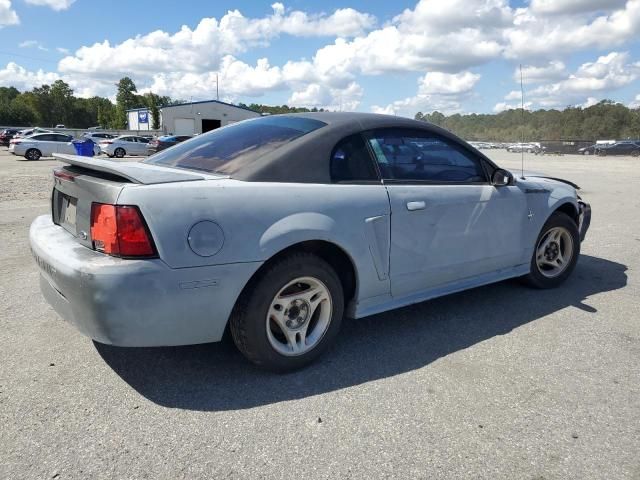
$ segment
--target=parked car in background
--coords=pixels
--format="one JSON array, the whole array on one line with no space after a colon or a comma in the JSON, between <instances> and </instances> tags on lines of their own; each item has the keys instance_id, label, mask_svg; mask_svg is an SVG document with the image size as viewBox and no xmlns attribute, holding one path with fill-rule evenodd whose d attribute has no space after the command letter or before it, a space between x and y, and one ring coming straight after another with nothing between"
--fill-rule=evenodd
<instances>
[{"instance_id":1,"label":"parked car in background","mask_svg":"<svg viewBox=\"0 0 640 480\"><path fill-rule=\"evenodd\" d=\"M10 141L9 152L15 155L23 156L29 160L38 160L42 157L50 157L55 153L76 154L75 146L72 143L73 136L57 133L40 133L28 137L20 138L15 138ZM94 148L94 154L100 153L97 144Z\"/></svg>"},{"instance_id":2,"label":"parked car in background","mask_svg":"<svg viewBox=\"0 0 640 480\"><path fill-rule=\"evenodd\" d=\"M116 138L116 135L111 134L107 133L91 131L92 132L85 132L82 136L82 138L87 139L91 139L94 143L98 144L102 141L111 139Z\"/></svg>"},{"instance_id":3,"label":"parked car in background","mask_svg":"<svg viewBox=\"0 0 640 480\"><path fill-rule=\"evenodd\" d=\"M194 137L187 135L168 135L166 136L161 136L150 141L147 148L147 151L149 155L165 149L175 145L189 139Z\"/></svg>"},{"instance_id":4,"label":"parked car in background","mask_svg":"<svg viewBox=\"0 0 640 480\"><path fill-rule=\"evenodd\" d=\"M20 131L17 129L5 129L0 132L0 145L5 146L9 146L9 144L10 140Z\"/></svg>"},{"instance_id":5,"label":"parked car in background","mask_svg":"<svg viewBox=\"0 0 640 480\"><path fill-rule=\"evenodd\" d=\"M22 138L30 136L34 134L43 133L54 133L49 130L40 128L41 127L33 127L35 128L24 129L19 131L14 137L15 138Z\"/></svg>"},{"instance_id":6,"label":"parked car in background","mask_svg":"<svg viewBox=\"0 0 640 480\"><path fill-rule=\"evenodd\" d=\"M71 166L55 170L51 213L37 218L30 227L30 246L38 267L43 296L64 319L98 342L126 346L167 346L219 341L228 327L239 350L254 364L280 372L308 365L338 337L343 316L359 318L513 277L522 277L535 288L552 288L564 283L575 267L590 220L590 207L580 199L572 182L534 175L518 178L451 133L428 123L393 116L336 112L264 116L202 134L140 162L116 162L67 156L58 158ZM512 309L512 299L504 297L496 308Z\"/></svg>"},{"instance_id":7,"label":"parked car in background","mask_svg":"<svg viewBox=\"0 0 640 480\"><path fill-rule=\"evenodd\" d=\"M615 143L608 145L604 145L598 146L597 150L597 154L601 156L616 155L628 155L636 157L640 155L640 140L633 141L629 140L624 141L619 141Z\"/></svg>"},{"instance_id":8,"label":"parked car in background","mask_svg":"<svg viewBox=\"0 0 640 480\"><path fill-rule=\"evenodd\" d=\"M55 128L60 129L64 129L66 128L64 124L57 124L55 127Z\"/></svg>"},{"instance_id":9,"label":"parked car in background","mask_svg":"<svg viewBox=\"0 0 640 480\"><path fill-rule=\"evenodd\" d=\"M584 155L594 155L597 151L599 145L595 144L588 146L578 149L578 153Z\"/></svg>"},{"instance_id":10,"label":"parked car in background","mask_svg":"<svg viewBox=\"0 0 640 480\"><path fill-rule=\"evenodd\" d=\"M122 158L127 155L142 156L147 156L147 146L150 140L141 136L123 135L112 139L102 140L99 143L100 151L111 157Z\"/></svg>"},{"instance_id":11,"label":"parked car in background","mask_svg":"<svg viewBox=\"0 0 640 480\"><path fill-rule=\"evenodd\" d=\"M515 152L519 153L522 152L533 153L535 152L537 147L535 144L529 143L515 143L517 144L512 144L507 147L507 151L510 152Z\"/></svg>"}]
</instances>

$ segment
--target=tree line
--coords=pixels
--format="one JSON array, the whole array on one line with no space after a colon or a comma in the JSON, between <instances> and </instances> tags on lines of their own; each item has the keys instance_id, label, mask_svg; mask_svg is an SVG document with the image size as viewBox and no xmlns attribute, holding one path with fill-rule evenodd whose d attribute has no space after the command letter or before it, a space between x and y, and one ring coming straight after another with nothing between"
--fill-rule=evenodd
<instances>
[{"instance_id":1,"label":"tree line","mask_svg":"<svg viewBox=\"0 0 640 480\"><path fill-rule=\"evenodd\" d=\"M552 140L640 139L640 109L632 109L610 100L604 100L590 107L569 107L563 110L530 110L513 109L494 114L455 114L447 116L440 112L424 113L418 112L414 119L430 122L451 131L468 140L507 142ZM116 104L107 98L96 96L89 98L76 97L70 86L61 80L23 92L13 87L0 87L0 125L53 127L60 123L69 128L85 128L96 126L113 129L127 129L127 110L137 108L148 108L150 116L151 129L160 129L160 108L185 101L150 93L138 94L135 83L128 77L124 77L117 83ZM325 111L317 108L291 107L287 105L273 106L254 103L248 104L242 103L238 105L261 113L272 114Z\"/></svg>"},{"instance_id":2,"label":"tree line","mask_svg":"<svg viewBox=\"0 0 640 480\"><path fill-rule=\"evenodd\" d=\"M57 80L50 85L44 85L34 88L30 91L22 92L13 87L0 87L0 125L11 126L39 126L49 128L61 123L68 128L85 128L96 126L113 129L127 129L127 110L137 108L149 108L151 128L160 129L160 107L182 102L178 100L173 100L167 96L160 96L152 93L138 94L135 84L129 77L124 77L116 84L117 90L115 106L108 98L96 96L89 98L76 97L70 86L62 80Z\"/></svg>"},{"instance_id":3,"label":"tree line","mask_svg":"<svg viewBox=\"0 0 640 480\"><path fill-rule=\"evenodd\" d=\"M419 112L415 115L415 119L429 122L442 127L468 140L503 142L536 141L545 140L587 140L594 141L600 139L640 139L640 108L633 109L610 100L604 100L588 108L576 107L569 107L563 110L539 110L533 111L518 109L513 109L494 114L455 114L447 116L440 112L425 113Z\"/></svg>"}]
</instances>

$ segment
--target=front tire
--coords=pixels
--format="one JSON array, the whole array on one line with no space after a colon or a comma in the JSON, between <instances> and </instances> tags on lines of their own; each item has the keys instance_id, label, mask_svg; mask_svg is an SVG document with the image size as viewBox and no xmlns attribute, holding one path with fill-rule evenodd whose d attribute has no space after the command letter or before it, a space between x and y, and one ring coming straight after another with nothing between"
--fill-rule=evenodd
<instances>
[{"instance_id":1,"label":"front tire","mask_svg":"<svg viewBox=\"0 0 640 480\"><path fill-rule=\"evenodd\" d=\"M27 160L36 161L40 159L42 155L41 156L41 152L37 149L30 149L25 152L25 157Z\"/></svg>"},{"instance_id":2,"label":"front tire","mask_svg":"<svg viewBox=\"0 0 640 480\"><path fill-rule=\"evenodd\" d=\"M276 372L286 372L302 368L316 359L334 340L340 328L344 306L344 295L341 281L333 269L325 261L313 254L301 252L291 254L275 261L261 272L248 285L238 300L230 319L230 328L235 344L244 356L259 367Z\"/></svg>"},{"instance_id":3,"label":"front tire","mask_svg":"<svg viewBox=\"0 0 640 480\"><path fill-rule=\"evenodd\" d=\"M580 252L580 240L578 228L574 220L565 213L556 211L552 214L543 227L537 239L530 266L530 273L523 278L527 284L535 288L544 289L554 288L562 284L571 274L577 262Z\"/></svg>"},{"instance_id":4,"label":"front tire","mask_svg":"<svg viewBox=\"0 0 640 480\"><path fill-rule=\"evenodd\" d=\"M115 157L118 158L123 158L126 154L125 150L122 148L116 148L116 150L114 152Z\"/></svg>"}]
</instances>

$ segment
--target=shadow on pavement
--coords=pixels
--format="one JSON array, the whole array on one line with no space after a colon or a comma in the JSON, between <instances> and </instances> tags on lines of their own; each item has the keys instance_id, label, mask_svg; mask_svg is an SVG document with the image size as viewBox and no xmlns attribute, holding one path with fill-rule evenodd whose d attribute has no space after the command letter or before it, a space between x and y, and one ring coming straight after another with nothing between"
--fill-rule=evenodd
<instances>
[{"instance_id":1,"label":"shadow on pavement","mask_svg":"<svg viewBox=\"0 0 640 480\"><path fill-rule=\"evenodd\" d=\"M314 364L304 370L285 375L275 375L255 369L237 352L231 341L197 346L152 348L120 348L95 343L96 349L108 365L127 383L149 400L166 407L208 411L241 409L311 396L419 369L440 358L516 328L567 307L575 307L591 313L597 311L586 303L591 295L623 288L627 284L626 266L600 258L582 255L571 278L562 287L552 290L532 290L512 280L479 288L359 320L345 320L336 345Z\"/></svg>"}]
</instances>

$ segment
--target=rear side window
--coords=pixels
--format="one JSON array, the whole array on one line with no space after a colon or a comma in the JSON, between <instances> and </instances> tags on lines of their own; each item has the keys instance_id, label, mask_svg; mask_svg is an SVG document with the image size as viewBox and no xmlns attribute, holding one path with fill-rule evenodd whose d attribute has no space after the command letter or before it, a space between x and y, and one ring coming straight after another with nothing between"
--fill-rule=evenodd
<instances>
[{"instance_id":1,"label":"rear side window","mask_svg":"<svg viewBox=\"0 0 640 480\"><path fill-rule=\"evenodd\" d=\"M302 117L274 116L253 119L240 122L202 134L187 142L180 143L170 149L164 150L148 158L145 163L175 167L201 171L231 175L238 172L264 155L270 153L296 139L326 125L323 121Z\"/></svg>"},{"instance_id":2,"label":"rear side window","mask_svg":"<svg viewBox=\"0 0 640 480\"><path fill-rule=\"evenodd\" d=\"M344 139L337 144L332 153L330 165L331 173L331 178L333 182L345 182L378 180L378 176L374 164L367 148L366 142L360 134L356 134Z\"/></svg>"},{"instance_id":3,"label":"rear side window","mask_svg":"<svg viewBox=\"0 0 640 480\"><path fill-rule=\"evenodd\" d=\"M486 176L480 159L449 140L427 132L399 129L386 129L367 133L368 141L375 154L383 178L391 180L422 181L441 183L475 183L486 182Z\"/></svg>"}]
</instances>

